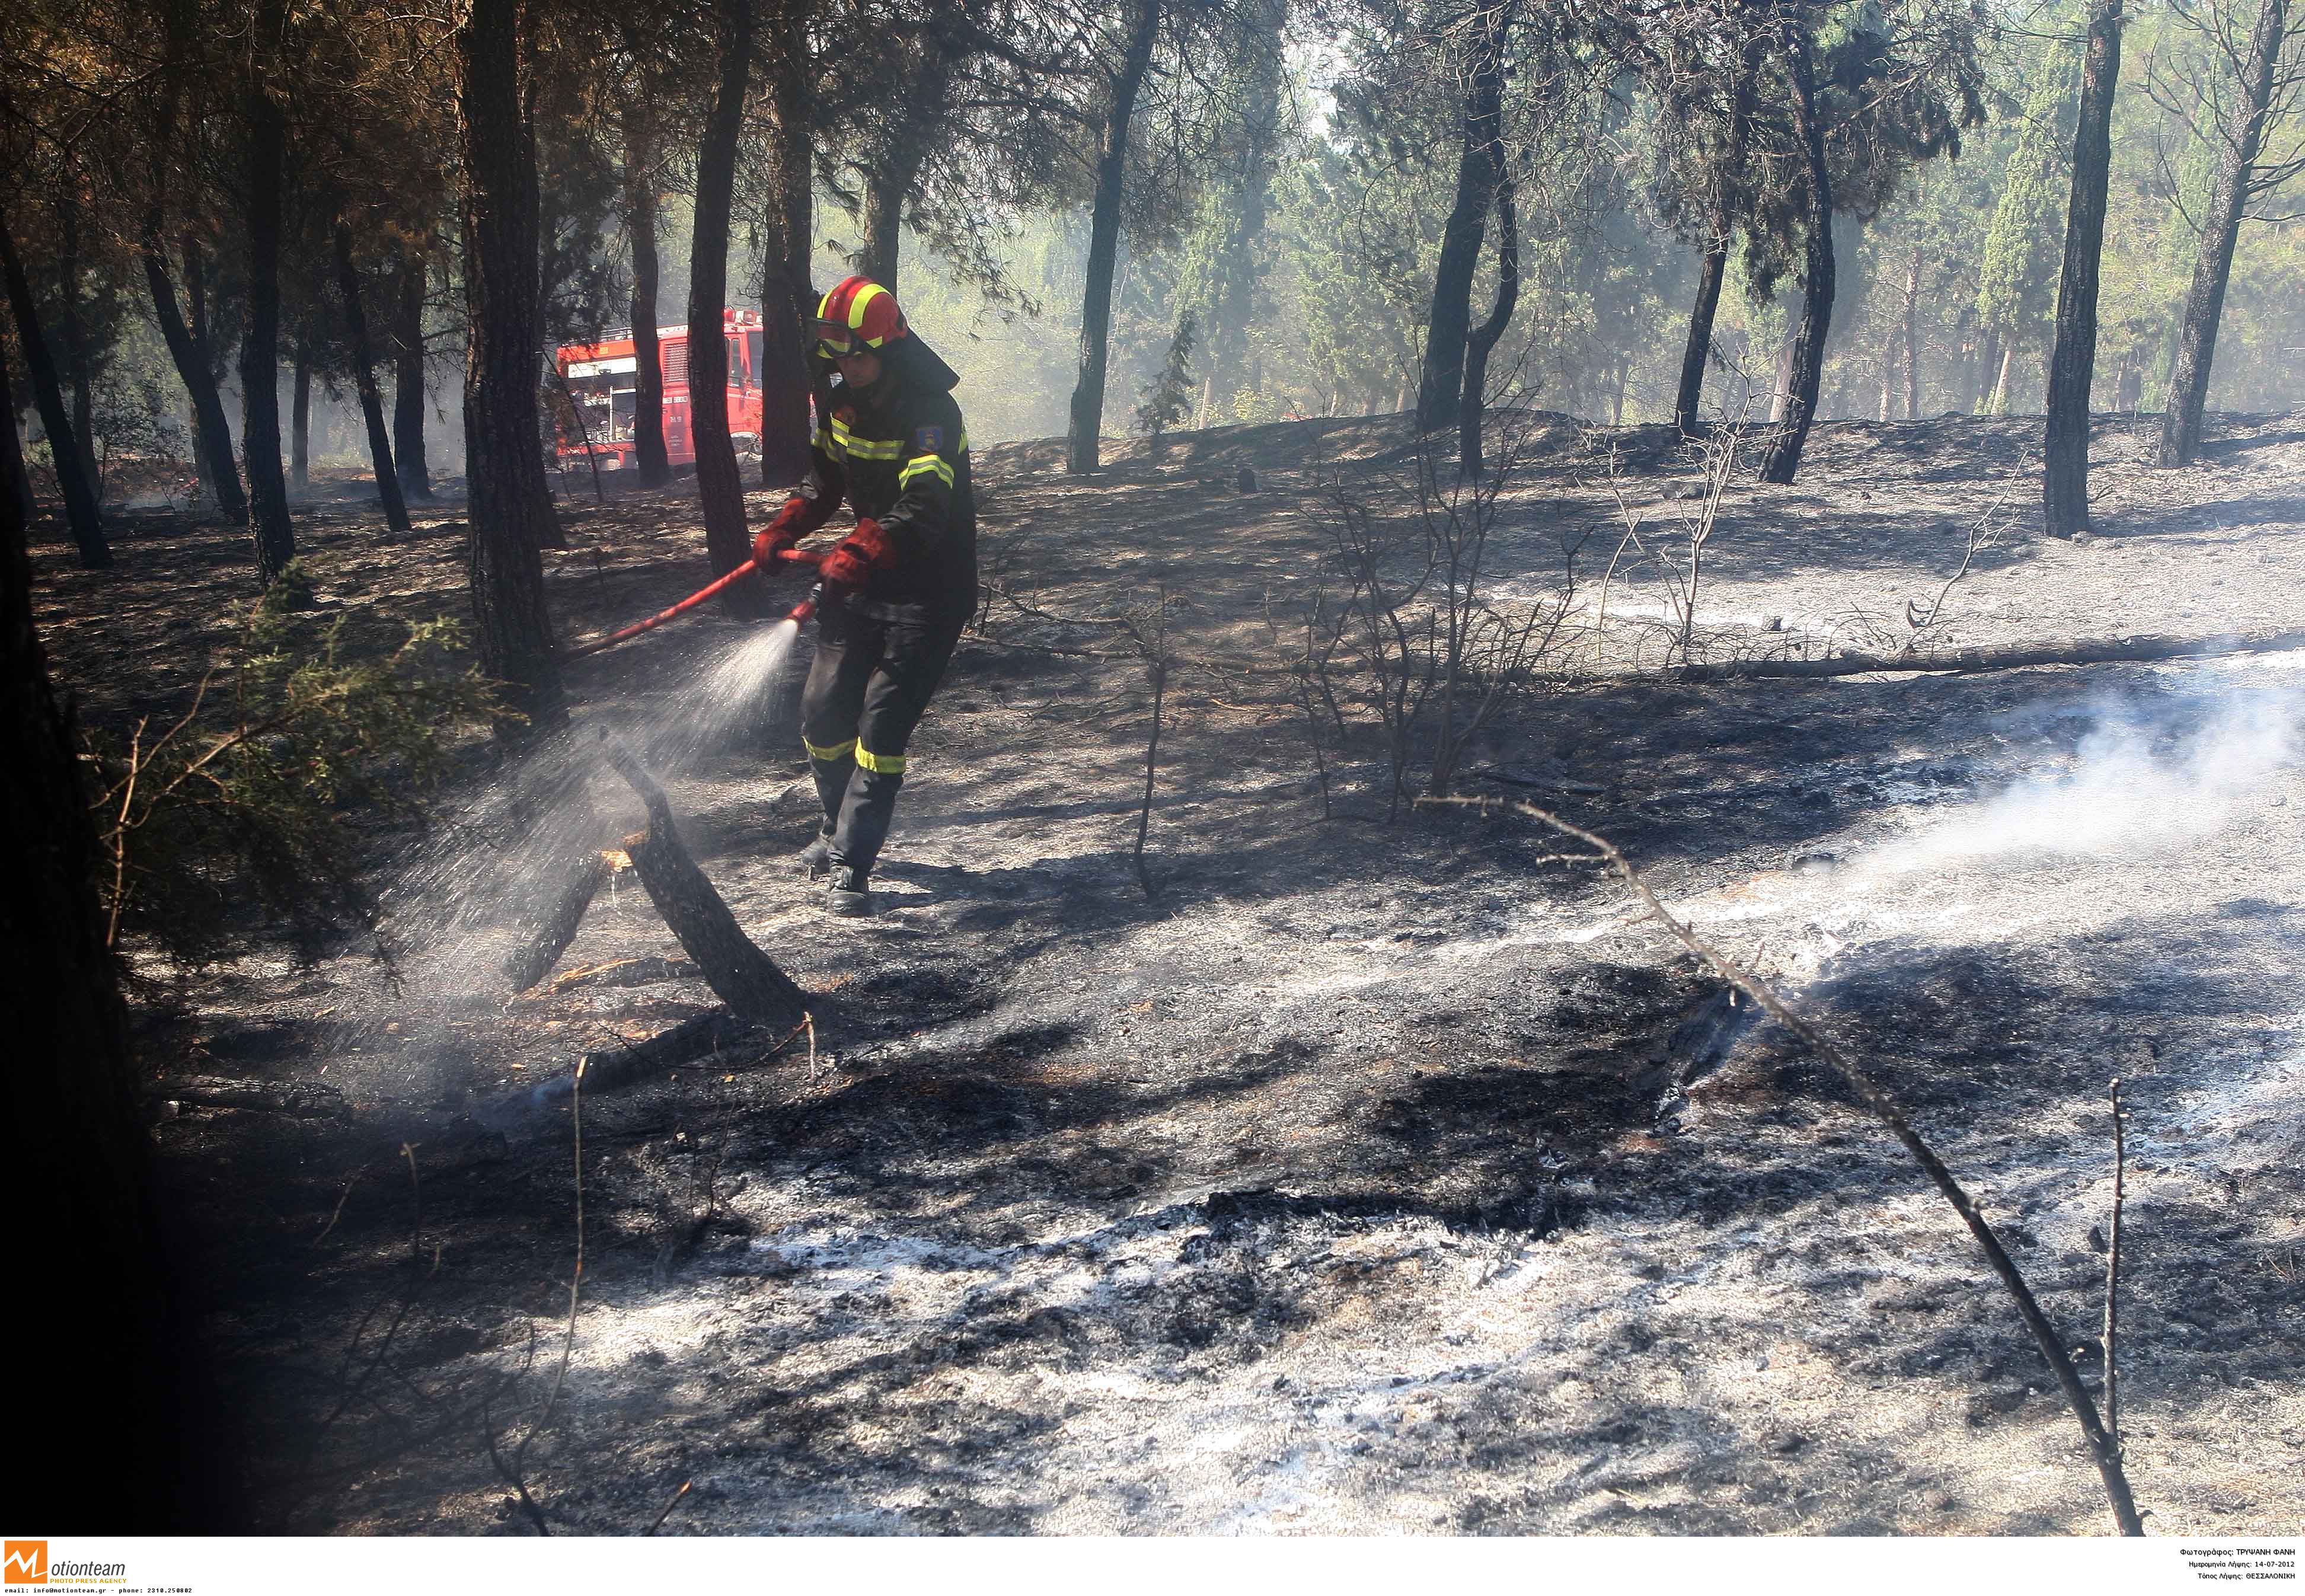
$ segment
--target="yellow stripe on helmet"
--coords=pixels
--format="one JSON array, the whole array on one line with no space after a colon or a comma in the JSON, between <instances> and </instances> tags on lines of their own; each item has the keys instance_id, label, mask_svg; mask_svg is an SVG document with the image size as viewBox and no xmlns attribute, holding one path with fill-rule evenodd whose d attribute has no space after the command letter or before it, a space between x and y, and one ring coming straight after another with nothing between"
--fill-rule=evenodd
<instances>
[{"instance_id":1,"label":"yellow stripe on helmet","mask_svg":"<svg viewBox=\"0 0 2305 1596\"><path fill-rule=\"evenodd\" d=\"M846 320L851 331L861 331L863 326L866 308L877 298L887 295L889 291L883 286L875 283L864 285L850 301ZM879 346L884 340L878 338L869 338L864 341L871 346Z\"/></svg>"}]
</instances>

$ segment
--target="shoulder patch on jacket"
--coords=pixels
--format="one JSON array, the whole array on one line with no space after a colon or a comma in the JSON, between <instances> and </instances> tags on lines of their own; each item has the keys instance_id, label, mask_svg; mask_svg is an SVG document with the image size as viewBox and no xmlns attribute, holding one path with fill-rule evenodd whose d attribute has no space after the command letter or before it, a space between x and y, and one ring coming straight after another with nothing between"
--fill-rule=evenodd
<instances>
[{"instance_id":1,"label":"shoulder patch on jacket","mask_svg":"<svg viewBox=\"0 0 2305 1596\"><path fill-rule=\"evenodd\" d=\"M916 453L923 454L941 453L943 444L943 432L941 427L931 425L919 428L914 431L914 446Z\"/></svg>"}]
</instances>

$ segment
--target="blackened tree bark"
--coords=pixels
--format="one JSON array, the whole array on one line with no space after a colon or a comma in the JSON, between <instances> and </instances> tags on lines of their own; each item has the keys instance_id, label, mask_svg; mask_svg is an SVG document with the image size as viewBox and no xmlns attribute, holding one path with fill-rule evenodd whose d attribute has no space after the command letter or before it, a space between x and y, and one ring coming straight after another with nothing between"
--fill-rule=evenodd
<instances>
[{"instance_id":1,"label":"blackened tree bark","mask_svg":"<svg viewBox=\"0 0 2305 1596\"><path fill-rule=\"evenodd\" d=\"M247 151L243 222L247 245L247 301L239 366L242 389L242 446L245 452L257 571L259 582L268 588L296 554L282 461L278 387L280 302L278 277L286 136L284 115L268 90L266 79L285 25L285 0L268 0L259 9L243 97Z\"/></svg>"},{"instance_id":2,"label":"blackened tree bark","mask_svg":"<svg viewBox=\"0 0 2305 1596\"><path fill-rule=\"evenodd\" d=\"M204 352L198 347L180 309L156 223L147 230L140 250L157 321L193 409L195 444L203 479L212 486L224 516L234 524L246 524L249 506L238 473L228 422L215 379Z\"/></svg>"},{"instance_id":3,"label":"blackened tree bark","mask_svg":"<svg viewBox=\"0 0 2305 1596\"><path fill-rule=\"evenodd\" d=\"M1451 426L1459 420L1471 314L1470 295L1500 169L1496 149L1501 140L1504 37L1512 7L1510 1L1485 8L1472 20L1476 32L1467 69L1459 167L1452 208L1444 225L1437 263L1416 403L1416 424L1420 433Z\"/></svg>"},{"instance_id":4,"label":"blackened tree bark","mask_svg":"<svg viewBox=\"0 0 2305 1596\"><path fill-rule=\"evenodd\" d=\"M2093 381L2100 267L2110 168L2110 121L2118 78L2123 0L2095 0L2091 7L2075 136L2073 174L2047 385L2045 453L2045 529L2051 536L2070 537L2087 531L2090 392Z\"/></svg>"},{"instance_id":5,"label":"blackened tree bark","mask_svg":"<svg viewBox=\"0 0 2305 1596\"><path fill-rule=\"evenodd\" d=\"M751 552L742 481L728 424L727 403L727 352L725 335L726 275L737 146L741 133L754 28L753 0L715 0L716 46L710 114L698 153L688 315L690 425L709 557L715 575L726 574L749 559ZM740 615L755 615L760 607L756 584L744 582L727 590L728 606Z\"/></svg>"},{"instance_id":6,"label":"blackened tree bark","mask_svg":"<svg viewBox=\"0 0 2305 1596\"><path fill-rule=\"evenodd\" d=\"M565 721L565 702L542 580L540 550L561 538L543 468L537 395L539 368L539 269L534 144L521 91L521 0L474 0L458 33L465 188L464 198L464 273L469 333L464 391L470 537L469 570L480 666L505 683L532 736Z\"/></svg>"},{"instance_id":7,"label":"blackened tree bark","mask_svg":"<svg viewBox=\"0 0 2305 1596\"><path fill-rule=\"evenodd\" d=\"M642 486L658 488L669 481L670 471L663 426L663 384L658 324L659 267L657 233L659 216L657 155L649 106L638 102L626 109L624 182L625 220L632 249L633 281L629 310L635 352L634 460ZM644 103L645 94L634 97Z\"/></svg>"},{"instance_id":8,"label":"blackened tree bark","mask_svg":"<svg viewBox=\"0 0 2305 1596\"><path fill-rule=\"evenodd\" d=\"M1705 369L1710 354L1712 335L1725 276L1731 239L1722 232L1709 241L1702 257L1697 298L1691 312L1675 404L1675 424L1685 436L1695 432L1698 425Z\"/></svg>"},{"instance_id":9,"label":"blackened tree bark","mask_svg":"<svg viewBox=\"0 0 2305 1596\"><path fill-rule=\"evenodd\" d=\"M405 535L411 529L393 457L378 385L376 379L360 275L353 256L351 228L341 217L334 229L333 251L354 380L366 427L373 471L389 531Z\"/></svg>"},{"instance_id":10,"label":"blackened tree bark","mask_svg":"<svg viewBox=\"0 0 2305 1596\"><path fill-rule=\"evenodd\" d=\"M1092 213L1091 240L1084 282L1076 385L1069 403L1067 471L1076 473L1093 472L1101 467L1101 433L1108 369L1112 290L1122 218L1131 123L1135 105L1151 63L1161 14L1161 0L1133 0L1127 12L1127 31L1122 55L1110 81L1110 95L1100 136Z\"/></svg>"},{"instance_id":11,"label":"blackened tree bark","mask_svg":"<svg viewBox=\"0 0 2305 1596\"><path fill-rule=\"evenodd\" d=\"M1493 183L1497 217L1497 290L1489 318L1468 333L1459 418L1459 468L1469 477L1478 478L1484 472L1483 428L1487 367L1492 352L1506 330L1516 308L1519 282L1519 264L1515 186L1501 140L1493 146L1496 167Z\"/></svg>"},{"instance_id":12,"label":"blackened tree bark","mask_svg":"<svg viewBox=\"0 0 2305 1596\"><path fill-rule=\"evenodd\" d=\"M75 192L62 195L56 207L59 225L59 328L64 356L69 369L72 389L71 416L74 440L83 473L102 503L102 476L94 450L93 420L94 359L82 313L81 291L83 260L80 234L80 198Z\"/></svg>"},{"instance_id":13,"label":"blackened tree bark","mask_svg":"<svg viewBox=\"0 0 2305 1596\"><path fill-rule=\"evenodd\" d=\"M771 490L800 483L809 469L812 429L810 374L805 337L819 299L811 279L810 258L813 223L812 140L815 106L813 68L807 53L805 27L783 28L784 47L772 63L768 84L773 141L761 291L765 327L762 377L761 482Z\"/></svg>"},{"instance_id":14,"label":"blackened tree bark","mask_svg":"<svg viewBox=\"0 0 2305 1596\"><path fill-rule=\"evenodd\" d=\"M424 326L427 268L421 245L413 242L404 249L396 284L392 326L395 392L393 456L404 501L429 501L432 497L424 437L426 395Z\"/></svg>"},{"instance_id":15,"label":"blackened tree bark","mask_svg":"<svg viewBox=\"0 0 2305 1596\"><path fill-rule=\"evenodd\" d=\"M25 1283L69 1283L51 1303L13 1318L20 1357L38 1377L13 1382L10 1421L39 1439L42 1462L10 1489L29 1520L78 1532L182 1533L199 1527L185 1512L191 1472L183 1467L185 1352L156 1213L149 1148L136 1108L124 1011L94 887L99 851L73 734L51 686L30 607L31 576L14 454L0 451L0 820L14 845L11 868L0 880L0 1012L6 1014L13 1064L4 1073L7 1123L21 1128L11 1149L10 1265Z\"/></svg>"},{"instance_id":16,"label":"blackened tree bark","mask_svg":"<svg viewBox=\"0 0 2305 1596\"><path fill-rule=\"evenodd\" d=\"M2167 468L2192 463L2198 455L2207 395L2232 263L2271 107L2276 74L2288 30L2286 0L2262 0L2239 83L2241 98L2231 123L2219 129L2223 146L2180 331L2178 353L2156 453L2156 464Z\"/></svg>"},{"instance_id":17,"label":"blackened tree bark","mask_svg":"<svg viewBox=\"0 0 2305 1596\"><path fill-rule=\"evenodd\" d=\"M293 360L292 397L289 427L290 444L288 478L292 488L300 492L309 488L310 429L312 361L308 348L300 336Z\"/></svg>"},{"instance_id":18,"label":"blackened tree bark","mask_svg":"<svg viewBox=\"0 0 2305 1596\"><path fill-rule=\"evenodd\" d=\"M48 444L80 564L86 568L106 568L113 563L94 490L70 422L55 361L43 334L32 291L4 216L0 216L0 266L32 383L36 404Z\"/></svg>"},{"instance_id":19,"label":"blackened tree bark","mask_svg":"<svg viewBox=\"0 0 2305 1596\"><path fill-rule=\"evenodd\" d=\"M1806 154L1806 199L1803 313L1792 348L1784 414L1761 464L1762 480L1785 485L1793 482L1816 412L1836 284L1831 181L1824 157L1823 126L1816 99L1810 23L1797 5L1789 11L1781 30L1795 90L1795 112Z\"/></svg>"}]
</instances>

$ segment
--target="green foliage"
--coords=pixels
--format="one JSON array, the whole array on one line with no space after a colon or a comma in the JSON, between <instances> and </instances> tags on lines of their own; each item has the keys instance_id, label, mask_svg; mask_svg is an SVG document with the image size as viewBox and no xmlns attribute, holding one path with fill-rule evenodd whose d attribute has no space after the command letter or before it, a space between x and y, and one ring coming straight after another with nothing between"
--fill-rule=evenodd
<instances>
[{"instance_id":1,"label":"green foliage","mask_svg":"<svg viewBox=\"0 0 2305 1596\"><path fill-rule=\"evenodd\" d=\"M454 733L503 714L494 685L455 660L463 643L459 624L443 618L409 627L395 647L357 655L344 645L345 618L323 623L281 597L293 577L310 602L310 581L294 564L245 619L228 695L211 675L186 714L156 736L147 721L126 745L96 743L86 753L97 775L95 812L106 849L98 886L115 943L123 934L142 937L180 964L210 959L251 927L240 912L250 907L310 951L333 931L370 921L370 903L361 879L360 830L365 823L413 816L444 769Z\"/></svg>"},{"instance_id":2,"label":"green foliage","mask_svg":"<svg viewBox=\"0 0 2305 1596\"><path fill-rule=\"evenodd\" d=\"M1195 380L1190 369L1197 337L1196 318L1189 310L1178 322L1164 364L1146 390L1135 414L1135 430L1155 440L1189 418L1193 410Z\"/></svg>"}]
</instances>

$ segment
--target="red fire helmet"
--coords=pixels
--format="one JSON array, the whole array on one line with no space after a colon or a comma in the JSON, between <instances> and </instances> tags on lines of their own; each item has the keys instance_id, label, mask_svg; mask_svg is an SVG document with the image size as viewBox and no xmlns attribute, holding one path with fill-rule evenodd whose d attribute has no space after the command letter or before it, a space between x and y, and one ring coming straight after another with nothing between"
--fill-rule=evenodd
<instances>
[{"instance_id":1,"label":"red fire helmet","mask_svg":"<svg viewBox=\"0 0 2305 1596\"><path fill-rule=\"evenodd\" d=\"M862 349L879 350L888 344L908 336L909 329L894 294L884 286L861 276L848 276L824 295L819 306L816 329L819 352L833 360Z\"/></svg>"}]
</instances>

